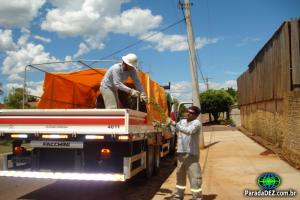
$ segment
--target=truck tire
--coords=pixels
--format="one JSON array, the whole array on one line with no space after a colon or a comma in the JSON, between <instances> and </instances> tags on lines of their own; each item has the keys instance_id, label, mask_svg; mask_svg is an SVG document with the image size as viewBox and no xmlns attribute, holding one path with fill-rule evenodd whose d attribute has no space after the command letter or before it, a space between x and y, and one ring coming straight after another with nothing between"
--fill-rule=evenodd
<instances>
[{"instance_id":1,"label":"truck tire","mask_svg":"<svg viewBox=\"0 0 300 200\"><path fill-rule=\"evenodd\" d=\"M161 146L158 145L154 146L154 175L158 175L159 174L160 164L160 147Z\"/></svg>"},{"instance_id":2,"label":"truck tire","mask_svg":"<svg viewBox=\"0 0 300 200\"><path fill-rule=\"evenodd\" d=\"M154 166L155 160L154 156L155 150L155 146L151 145L148 145L146 156L146 167L145 174L146 178L150 178L153 175L154 171Z\"/></svg>"}]
</instances>

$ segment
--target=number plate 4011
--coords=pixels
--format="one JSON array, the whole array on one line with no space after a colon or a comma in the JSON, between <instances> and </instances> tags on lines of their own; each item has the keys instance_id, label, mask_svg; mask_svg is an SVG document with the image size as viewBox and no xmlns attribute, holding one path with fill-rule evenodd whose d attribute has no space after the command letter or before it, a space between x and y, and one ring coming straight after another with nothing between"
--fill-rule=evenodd
<instances>
[{"instance_id":1,"label":"number plate 4011","mask_svg":"<svg viewBox=\"0 0 300 200\"><path fill-rule=\"evenodd\" d=\"M111 129L119 129L120 127L120 125L108 125L108 128Z\"/></svg>"}]
</instances>

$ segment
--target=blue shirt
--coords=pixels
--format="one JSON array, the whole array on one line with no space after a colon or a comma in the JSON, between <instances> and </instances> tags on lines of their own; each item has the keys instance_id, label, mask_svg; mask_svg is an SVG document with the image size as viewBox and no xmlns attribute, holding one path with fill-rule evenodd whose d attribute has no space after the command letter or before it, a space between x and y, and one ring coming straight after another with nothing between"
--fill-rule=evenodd
<instances>
[{"instance_id":1,"label":"blue shirt","mask_svg":"<svg viewBox=\"0 0 300 200\"><path fill-rule=\"evenodd\" d=\"M115 90L118 89L124 91L128 93L130 92L131 88L127 87L123 82L130 76L134 82L135 86L136 89L141 92L145 92L144 91L138 76L137 73L137 71L133 68L127 71L124 70L121 62L110 67L105 74L103 78L101 83L101 87L108 88Z\"/></svg>"}]
</instances>

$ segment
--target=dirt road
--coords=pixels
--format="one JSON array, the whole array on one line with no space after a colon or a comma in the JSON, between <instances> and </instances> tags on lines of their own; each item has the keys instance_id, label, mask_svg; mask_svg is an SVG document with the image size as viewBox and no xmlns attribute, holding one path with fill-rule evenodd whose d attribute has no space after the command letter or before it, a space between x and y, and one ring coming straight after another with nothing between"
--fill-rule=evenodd
<instances>
[{"instance_id":1,"label":"dirt road","mask_svg":"<svg viewBox=\"0 0 300 200\"><path fill-rule=\"evenodd\" d=\"M265 172L274 172L280 176L282 182L278 189L279 190L287 190L292 189L300 192L300 172L292 167L284 161L280 159L277 155L266 149L247 137L242 133L236 130L218 131L213 131L213 127L210 132L205 132L204 136L206 148L201 150L200 163L203 173L203 188L204 200L233 200L250 199L244 196L245 189L258 190L257 179L259 175ZM153 198L153 200L171 199L172 195L171 193L165 191L173 190L176 182L176 177L175 170L163 184L160 189ZM189 185L185 195L185 200L192 198ZM275 198L278 199L300 199L300 194L293 198ZM265 199L260 197L252 199Z\"/></svg>"},{"instance_id":2,"label":"dirt road","mask_svg":"<svg viewBox=\"0 0 300 200\"><path fill-rule=\"evenodd\" d=\"M282 190L289 189L300 191L300 172L290 166L276 155L253 141L237 130L216 131L211 127L205 134L205 140L206 148L201 151L201 157L200 162L203 172L203 191L205 200L234 200L249 199L244 196L244 189L258 190L258 186L256 182L258 176L264 172L275 172L281 177L282 183L278 189ZM160 200L171 199L176 184L174 158L170 157L162 160L160 175L152 178L147 181L141 178L137 178L132 181L121 183L97 182L60 181L13 178L0 178L0 200L21 199L33 199L52 200L59 199L85 200L104 199L145 200ZM191 194L188 186L186 193L185 200L191 199ZM286 199L300 199L300 194L293 198L283 198ZM214 129L220 130L218 127Z\"/></svg>"},{"instance_id":3,"label":"dirt road","mask_svg":"<svg viewBox=\"0 0 300 200\"><path fill-rule=\"evenodd\" d=\"M26 199L43 200L60 200L64 199L81 200L100 200L98 199L117 200L121 199L128 200L135 199L150 200L160 188L164 181L168 178L175 168L174 161L174 157L167 157L162 159L161 166L160 175L151 178L145 181L141 176L127 182L104 182L82 181L59 181L39 179L33 179L11 178L0 177L0 200Z\"/></svg>"}]
</instances>

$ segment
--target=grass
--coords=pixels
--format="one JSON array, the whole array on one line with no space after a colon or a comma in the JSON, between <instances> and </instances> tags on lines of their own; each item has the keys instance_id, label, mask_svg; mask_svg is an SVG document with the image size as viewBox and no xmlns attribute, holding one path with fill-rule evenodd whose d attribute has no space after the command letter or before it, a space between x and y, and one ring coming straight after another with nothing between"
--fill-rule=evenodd
<instances>
[{"instance_id":1,"label":"grass","mask_svg":"<svg viewBox=\"0 0 300 200\"><path fill-rule=\"evenodd\" d=\"M4 153L8 153L11 152L12 148L11 146L6 146L0 145L0 154Z\"/></svg>"}]
</instances>

